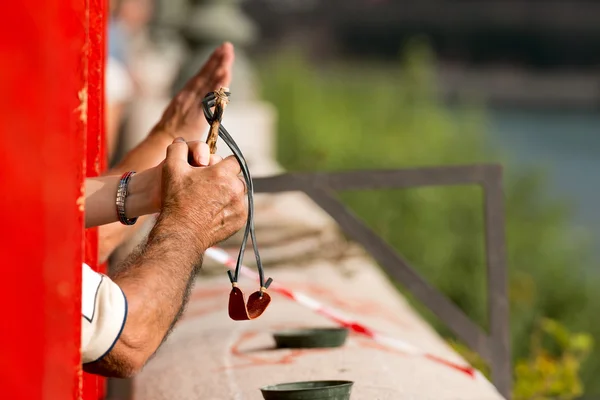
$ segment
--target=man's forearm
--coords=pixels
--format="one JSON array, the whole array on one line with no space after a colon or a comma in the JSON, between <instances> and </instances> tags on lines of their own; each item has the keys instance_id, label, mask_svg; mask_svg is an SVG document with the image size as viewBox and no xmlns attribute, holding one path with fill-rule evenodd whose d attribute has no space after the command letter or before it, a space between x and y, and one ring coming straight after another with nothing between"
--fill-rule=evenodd
<instances>
[{"instance_id":1,"label":"man's forearm","mask_svg":"<svg viewBox=\"0 0 600 400\"><path fill-rule=\"evenodd\" d=\"M128 153L126 157L114 167L102 175L119 175L128 171L142 171L153 167L159 164L164 158L166 153L166 149L173 139L168 133L161 131L154 131L147 137L141 143ZM119 223L104 225L99 228L99 261L104 262L116 248L129 238L133 236L138 229L142 226L146 219L142 218L134 226L126 226Z\"/></svg>"},{"instance_id":2,"label":"man's forearm","mask_svg":"<svg viewBox=\"0 0 600 400\"><path fill-rule=\"evenodd\" d=\"M200 266L205 248L196 241L197 234L187 227L185 221L179 222L160 217L141 250L132 255L111 278L121 287L128 301L129 310L125 327L117 343L108 355L98 362L91 365L86 365L86 370L109 376L130 376L139 370L160 345L176 321L186 303L188 294L196 271Z\"/></svg>"},{"instance_id":3,"label":"man's forearm","mask_svg":"<svg viewBox=\"0 0 600 400\"><path fill-rule=\"evenodd\" d=\"M118 220L115 202L116 198L117 189L121 176L115 175L90 178L86 178L85 183L85 203L86 207L85 218L85 224L86 228L112 223ZM125 205L126 217L131 218L158 212L160 205L160 172L156 169L149 169L132 176L128 188L128 194Z\"/></svg>"}]
</instances>

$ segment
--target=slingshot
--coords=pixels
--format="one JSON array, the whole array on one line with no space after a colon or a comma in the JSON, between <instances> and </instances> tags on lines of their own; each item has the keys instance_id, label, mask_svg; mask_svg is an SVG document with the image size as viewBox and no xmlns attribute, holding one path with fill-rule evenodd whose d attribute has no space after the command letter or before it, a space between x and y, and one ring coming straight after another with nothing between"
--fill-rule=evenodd
<instances>
[{"instance_id":1,"label":"slingshot","mask_svg":"<svg viewBox=\"0 0 600 400\"><path fill-rule=\"evenodd\" d=\"M247 186L248 206L248 218L236 264L235 272L228 271L229 278L232 284L232 289L230 293L228 310L230 318L237 321L254 319L259 317L267 308L271 300L267 290L272 281L270 277L265 283L263 269L255 237L253 197L253 182L245 159L238 146L221 123L224 110L229 101L229 95L228 88L221 87L218 91L207 93L202 102L204 115L210 126L207 141L212 155L216 152L216 143L219 135L231 150L239 163ZM256 260L260 284L260 289L249 296L247 304L243 293L237 284L245 250L247 244L248 236L250 236ZM214 114L210 109L215 106Z\"/></svg>"}]
</instances>

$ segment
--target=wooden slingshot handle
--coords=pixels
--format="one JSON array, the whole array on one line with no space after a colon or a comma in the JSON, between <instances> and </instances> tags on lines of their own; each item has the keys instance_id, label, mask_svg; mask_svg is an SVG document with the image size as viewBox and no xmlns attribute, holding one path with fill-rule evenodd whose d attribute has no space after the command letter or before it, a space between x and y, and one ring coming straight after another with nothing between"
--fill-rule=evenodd
<instances>
[{"instance_id":1,"label":"wooden slingshot handle","mask_svg":"<svg viewBox=\"0 0 600 400\"><path fill-rule=\"evenodd\" d=\"M228 98L227 93L230 89L222 87L215 91L215 107L213 120L210 126L209 131L206 142L209 146L211 154L215 154L217 149L217 143L219 132L220 122L223 116L225 108L229 101Z\"/></svg>"}]
</instances>

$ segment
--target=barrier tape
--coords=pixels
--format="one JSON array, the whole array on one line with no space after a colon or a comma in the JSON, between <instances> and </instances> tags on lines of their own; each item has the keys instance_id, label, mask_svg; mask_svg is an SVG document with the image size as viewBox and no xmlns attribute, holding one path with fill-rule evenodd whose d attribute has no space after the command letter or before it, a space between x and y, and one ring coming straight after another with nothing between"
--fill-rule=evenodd
<instances>
[{"instance_id":1,"label":"barrier tape","mask_svg":"<svg viewBox=\"0 0 600 400\"><path fill-rule=\"evenodd\" d=\"M424 351L413 345L400 339L394 338L378 332L358 322L348 318L335 309L326 306L314 299L302 293L290 290L284 287L275 281L270 287L270 291L276 292L310 309L319 314L324 316L342 326L347 328L353 332L367 337L382 345L398 350L410 355L426 358L431 361L453 369L469 376L474 379L483 380L489 385L495 389L483 374L469 365L462 365L435 355ZM236 261L223 249L212 247L207 250L205 255L231 269L236 267ZM242 264L241 271L242 275L255 280L258 280L258 274Z\"/></svg>"}]
</instances>

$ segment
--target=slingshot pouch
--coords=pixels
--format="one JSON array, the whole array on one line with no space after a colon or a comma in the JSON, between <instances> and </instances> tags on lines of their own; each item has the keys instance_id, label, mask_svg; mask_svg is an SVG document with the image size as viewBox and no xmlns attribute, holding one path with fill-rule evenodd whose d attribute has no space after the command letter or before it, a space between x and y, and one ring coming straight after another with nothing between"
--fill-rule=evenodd
<instances>
[{"instance_id":1,"label":"slingshot pouch","mask_svg":"<svg viewBox=\"0 0 600 400\"><path fill-rule=\"evenodd\" d=\"M245 159L238 146L221 123L225 107L228 102L229 93L227 88L221 88L215 92L208 93L203 100L203 108L204 114L210 126L207 141L212 155L216 152L217 137L221 137L232 151L239 163L245 180L248 192L248 218L236 264L235 272L228 271L232 287L229 298L228 312L231 319L238 321L255 319L262 315L268 306L271 300L267 290L272 281L270 277L265 283L263 269L256 241L254 227L253 185L251 176ZM248 238L251 237L259 275L260 290L251 294L246 304L245 296L237 284L242 261ZM210 110L213 106L215 109L214 113Z\"/></svg>"},{"instance_id":2,"label":"slingshot pouch","mask_svg":"<svg viewBox=\"0 0 600 400\"><path fill-rule=\"evenodd\" d=\"M229 305L228 309L230 318L237 321L250 320L260 317L271 302L271 298L269 294L265 292L258 291L251 294L246 304L244 293L237 286L233 286L229 298Z\"/></svg>"}]
</instances>

